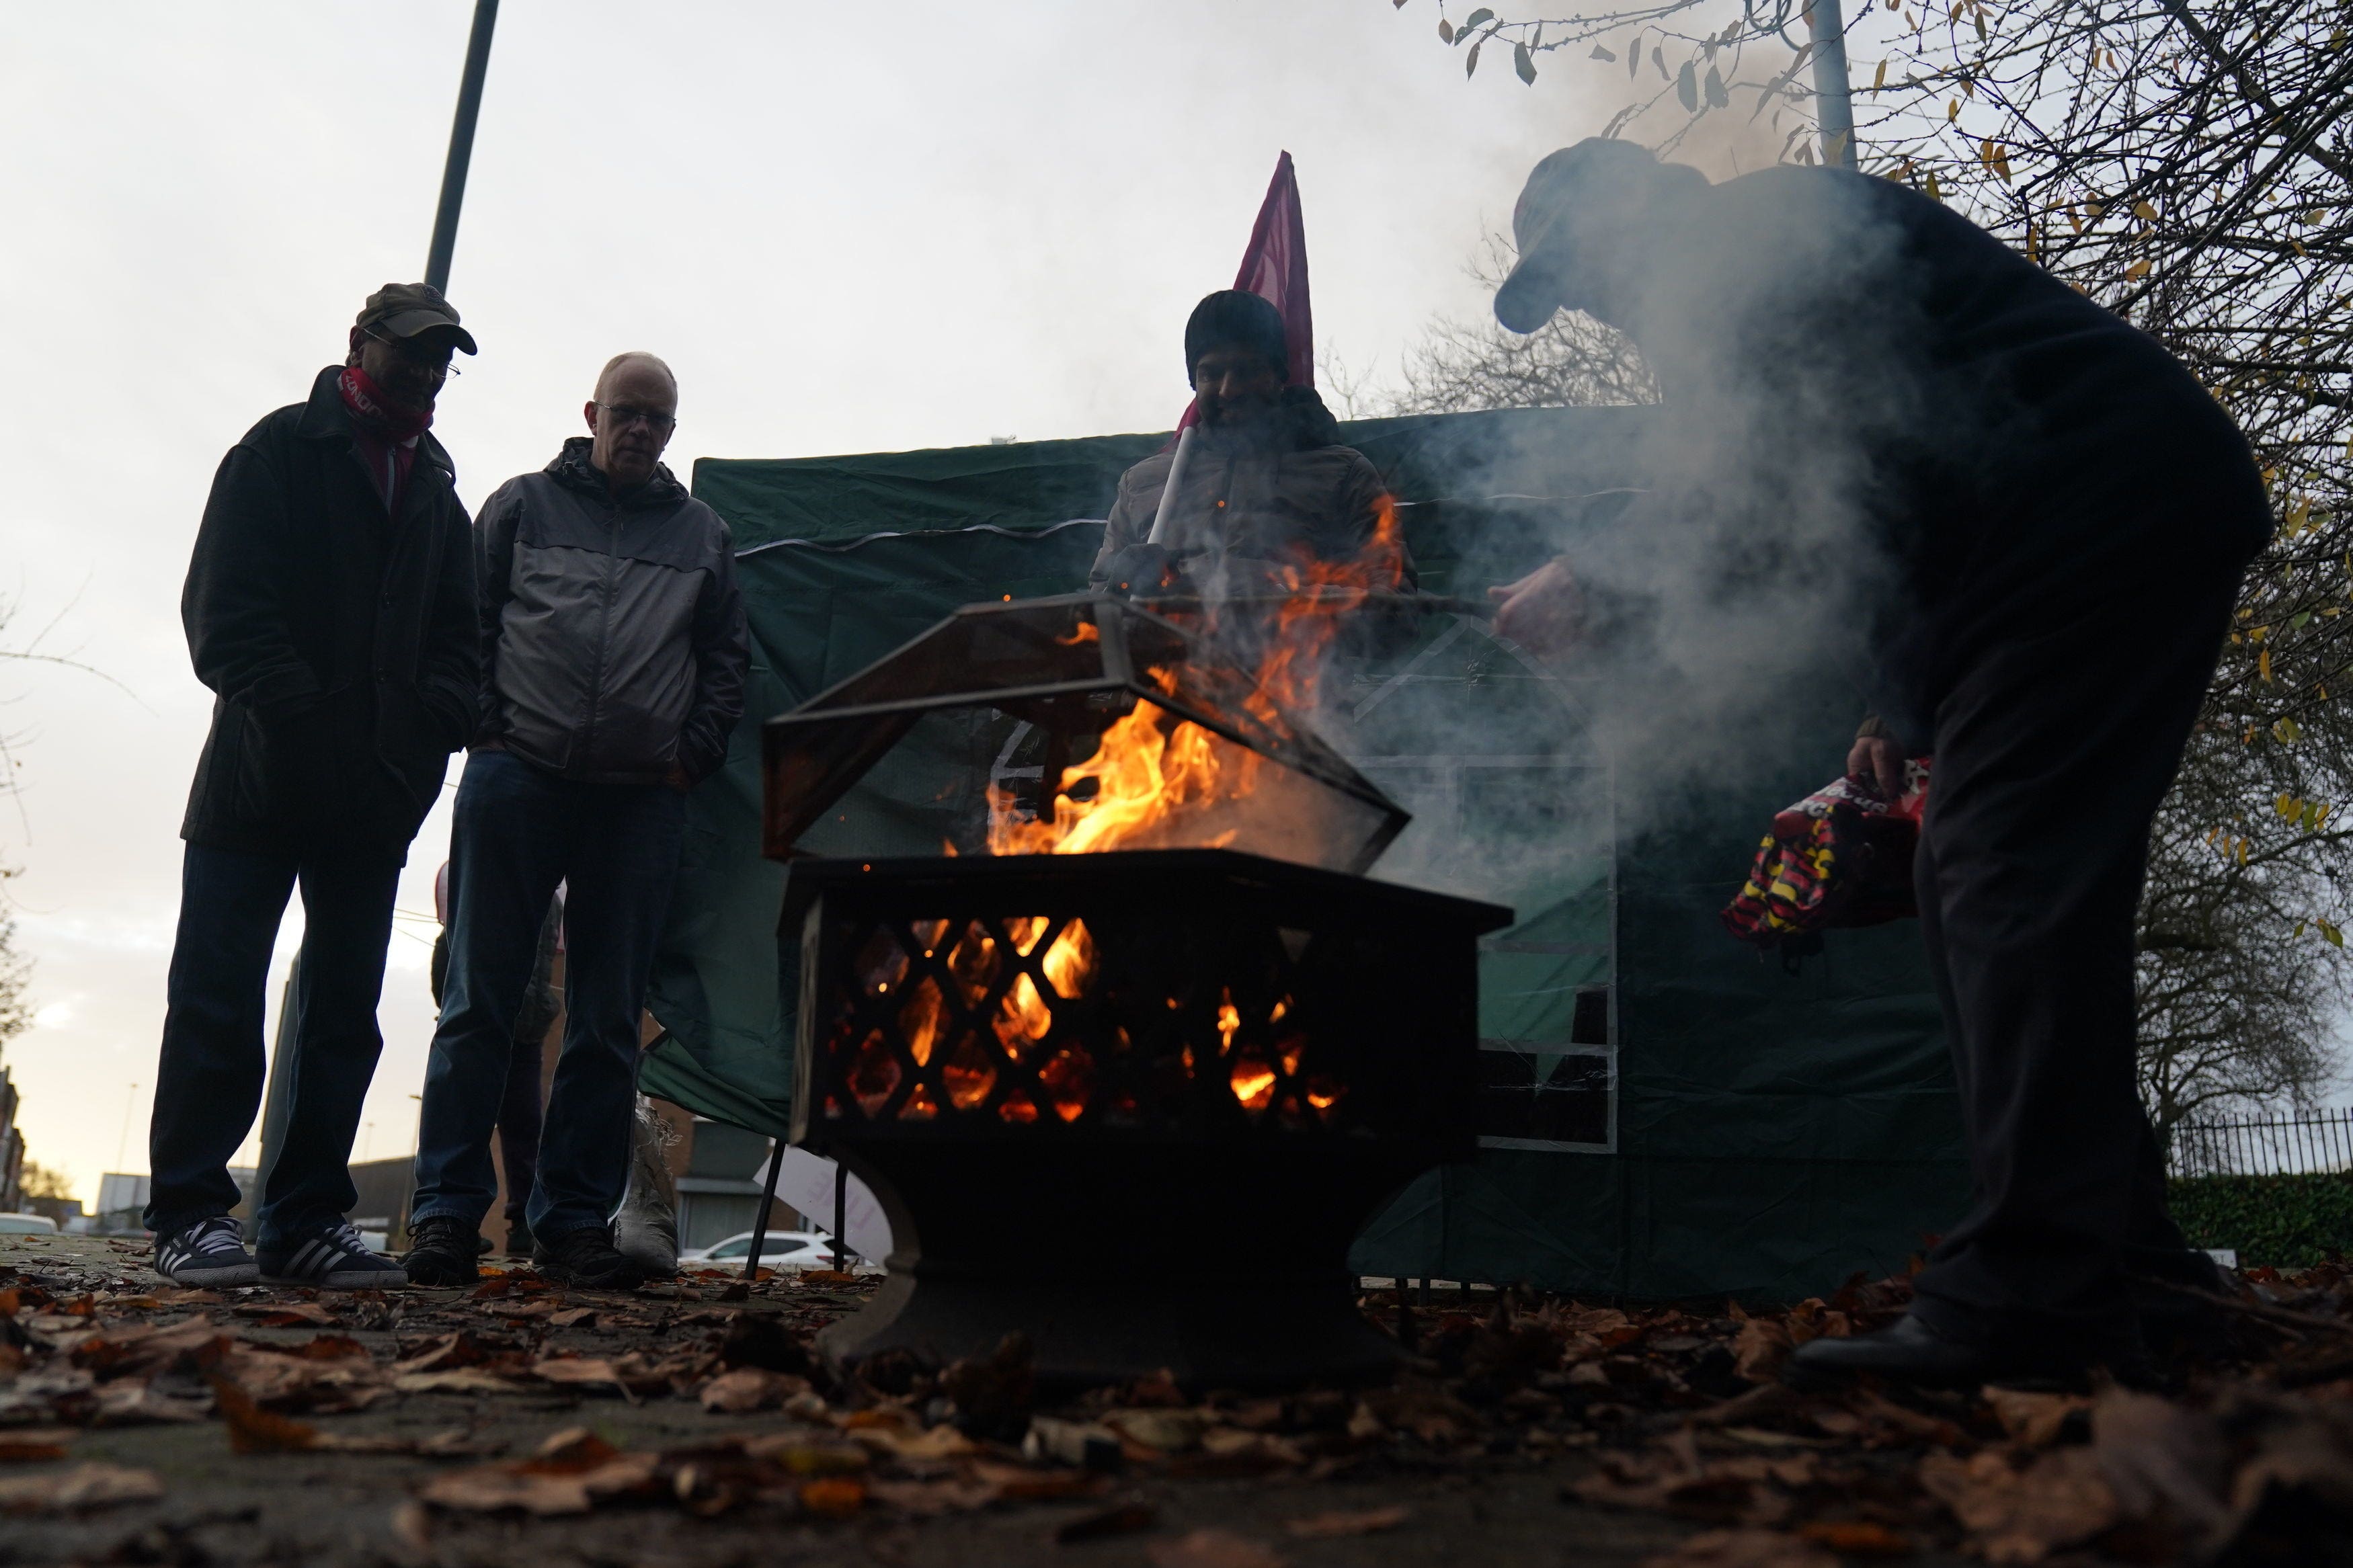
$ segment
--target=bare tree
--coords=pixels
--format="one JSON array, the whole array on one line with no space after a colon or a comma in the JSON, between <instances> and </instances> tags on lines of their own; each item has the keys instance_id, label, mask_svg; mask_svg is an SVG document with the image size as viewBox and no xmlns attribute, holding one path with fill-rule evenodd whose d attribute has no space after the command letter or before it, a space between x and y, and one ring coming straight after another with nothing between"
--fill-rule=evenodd
<instances>
[{"instance_id":1,"label":"bare tree","mask_svg":"<svg viewBox=\"0 0 2353 1568\"><path fill-rule=\"evenodd\" d=\"M2342 0L2223 0L2191 10L2186 0L2033 0L2000 9L1980 0L1862 0L1846 33L1862 166L1953 205L2066 281L2152 334L2189 365L2250 437L2270 487L2280 530L2255 566L2180 778L2155 828L2139 960L2144 1090L2161 1128L2218 1104L2308 1100L2333 1076L2329 1037L2346 999L2344 948L2353 865L2353 718L2341 700L2353 674L2353 13ZM1549 16L1440 4L1440 36L1475 75L1479 51L1508 49L1525 83L1564 50L1628 72L1625 105L1609 126L1671 152L1723 115L1778 132L1782 158L1813 162L1810 54L1795 0L1670 0ZM1415 407L1469 406L1488 395L1531 402L1585 401L1550 389L1586 384L1577 345L1535 342L1511 355L1492 331L1440 322L1424 338L1401 401ZM1557 379L1526 362L1556 358Z\"/></svg>"}]
</instances>

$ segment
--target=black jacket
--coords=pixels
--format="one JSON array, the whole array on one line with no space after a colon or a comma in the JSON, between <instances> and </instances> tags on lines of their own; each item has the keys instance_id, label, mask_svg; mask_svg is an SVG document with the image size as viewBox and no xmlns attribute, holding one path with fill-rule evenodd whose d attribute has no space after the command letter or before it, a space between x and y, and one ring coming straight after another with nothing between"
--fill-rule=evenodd
<instances>
[{"instance_id":1,"label":"black jacket","mask_svg":"<svg viewBox=\"0 0 2353 1568\"><path fill-rule=\"evenodd\" d=\"M194 844L272 852L345 851L400 857L440 791L449 753L465 743L475 719L478 686L470 519L456 496L448 456L429 435L420 437L397 519L390 517L359 457L332 365L319 374L308 400L268 415L226 456L214 479L184 591L182 615L196 676L217 694L213 724L196 771L181 836Z\"/></svg>"},{"instance_id":2,"label":"black jacket","mask_svg":"<svg viewBox=\"0 0 2353 1568\"><path fill-rule=\"evenodd\" d=\"M510 480L487 499L475 535L484 696L479 742L494 742L522 759L567 777L598 783L657 783L675 765L696 783L720 766L743 706L747 649L744 613L733 571L733 548L725 523L660 465L645 483L617 497L589 460L590 439L575 437L543 470Z\"/></svg>"},{"instance_id":3,"label":"black jacket","mask_svg":"<svg viewBox=\"0 0 2353 1568\"><path fill-rule=\"evenodd\" d=\"M1841 575L1881 608L1879 699L1916 745L1941 691L1984 650L2049 626L2103 585L2129 584L2158 561L2198 559L2232 572L2261 547L2272 526L2256 463L2228 416L2162 345L1936 202L1890 182L1839 171L1783 166L1734 179L1697 193L1642 272L1630 330L1668 405L1647 457L1653 488L1627 515L1628 577L1671 575L1690 560L1687 520L1715 529L1704 553L1721 567L1724 601L1820 605L1829 578ZM1694 617L1718 606L1683 605Z\"/></svg>"}]
</instances>

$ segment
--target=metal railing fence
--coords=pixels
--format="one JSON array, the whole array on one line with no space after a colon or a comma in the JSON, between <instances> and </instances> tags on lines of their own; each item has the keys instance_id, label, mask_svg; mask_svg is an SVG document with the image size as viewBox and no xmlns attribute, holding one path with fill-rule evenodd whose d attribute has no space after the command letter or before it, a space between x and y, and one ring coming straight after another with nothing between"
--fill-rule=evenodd
<instances>
[{"instance_id":1,"label":"metal railing fence","mask_svg":"<svg viewBox=\"0 0 2353 1568\"><path fill-rule=\"evenodd\" d=\"M2353 1172L2353 1109L2338 1109L2271 1117L2183 1122L2173 1128L2168 1153L2168 1173L2179 1177L2228 1174L2266 1175Z\"/></svg>"}]
</instances>

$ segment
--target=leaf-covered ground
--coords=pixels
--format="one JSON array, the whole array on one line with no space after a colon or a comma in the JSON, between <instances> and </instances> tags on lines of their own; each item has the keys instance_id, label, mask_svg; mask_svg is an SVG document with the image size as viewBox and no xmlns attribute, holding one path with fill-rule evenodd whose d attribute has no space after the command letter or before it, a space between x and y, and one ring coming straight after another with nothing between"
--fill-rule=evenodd
<instances>
[{"instance_id":1,"label":"leaf-covered ground","mask_svg":"<svg viewBox=\"0 0 2353 1568\"><path fill-rule=\"evenodd\" d=\"M180 1291L161 1285L123 1242L4 1238L0 1282L0 1563L324 1563L427 1565L1062 1563L1215 1568L1360 1563L1834 1568L1843 1563L2353 1563L2353 1289L2341 1267L2248 1280L2230 1310L2235 1342L2221 1362L2185 1367L2170 1393L2030 1387L1939 1396L1891 1389L1800 1397L1775 1379L1794 1342L1869 1328L1902 1308L1904 1283L1862 1284L1770 1317L1446 1291L1402 1314L1392 1291L1368 1294L1366 1310L1392 1333L1409 1318L1416 1360L1392 1386L1255 1395L1181 1390L1156 1377L1058 1405L1034 1399L1021 1347L945 1369L892 1361L840 1384L809 1358L809 1336L863 1299L873 1280L820 1274L744 1283L715 1272L626 1296L558 1290L522 1270L461 1292Z\"/></svg>"}]
</instances>

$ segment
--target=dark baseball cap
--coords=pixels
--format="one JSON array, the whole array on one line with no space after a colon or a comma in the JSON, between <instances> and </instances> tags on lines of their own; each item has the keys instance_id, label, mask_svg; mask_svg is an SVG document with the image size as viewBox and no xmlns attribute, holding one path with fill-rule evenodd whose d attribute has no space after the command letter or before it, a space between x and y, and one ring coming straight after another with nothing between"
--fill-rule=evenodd
<instances>
[{"instance_id":1,"label":"dark baseball cap","mask_svg":"<svg viewBox=\"0 0 2353 1568\"><path fill-rule=\"evenodd\" d=\"M1545 157L1531 173L1514 209L1513 228L1519 261L1497 290L1493 306L1498 321L1514 332L1529 333L1543 326L1560 307L1577 261L1554 238L1564 219L1581 209L1610 225L1620 225L1645 205L1664 168L1648 150L1627 141L1590 138Z\"/></svg>"},{"instance_id":2,"label":"dark baseball cap","mask_svg":"<svg viewBox=\"0 0 2353 1568\"><path fill-rule=\"evenodd\" d=\"M390 338L403 340L438 329L450 331L455 346L470 355L478 353L477 342L459 323L459 315L437 288L422 283L400 284L387 284L369 296L355 323L359 328L376 331Z\"/></svg>"}]
</instances>

